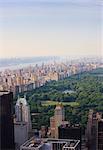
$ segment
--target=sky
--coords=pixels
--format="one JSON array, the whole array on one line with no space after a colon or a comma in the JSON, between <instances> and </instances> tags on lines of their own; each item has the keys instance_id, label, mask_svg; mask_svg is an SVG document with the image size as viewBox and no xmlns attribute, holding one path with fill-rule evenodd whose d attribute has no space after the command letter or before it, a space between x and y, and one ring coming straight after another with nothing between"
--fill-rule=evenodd
<instances>
[{"instance_id":1,"label":"sky","mask_svg":"<svg viewBox=\"0 0 103 150\"><path fill-rule=\"evenodd\" d=\"M103 9L103 5L102 0L0 0L0 58L22 57L41 56L93 56L95 55L99 56L103 55L103 43L102 45L103 37Z\"/></svg>"}]
</instances>

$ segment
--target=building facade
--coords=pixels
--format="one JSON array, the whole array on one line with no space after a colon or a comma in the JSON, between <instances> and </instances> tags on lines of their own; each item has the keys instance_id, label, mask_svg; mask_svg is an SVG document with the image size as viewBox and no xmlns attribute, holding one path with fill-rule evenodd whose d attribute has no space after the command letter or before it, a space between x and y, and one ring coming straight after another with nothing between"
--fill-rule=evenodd
<instances>
[{"instance_id":1,"label":"building facade","mask_svg":"<svg viewBox=\"0 0 103 150\"><path fill-rule=\"evenodd\" d=\"M22 98L19 98L19 96L15 106L15 117L14 124L15 138L15 142L17 147L18 147L26 141L29 137L29 133L31 130L32 129L31 124L30 109L28 104L26 100L26 97Z\"/></svg>"},{"instance_id":2,"label":"building facade","mask_svg":"<svg viewBox=\"0 0 103 150\"><path fill-rule=\"evenodd\" d=\"M74 124L76 125L65 124L67 125L63 125L59 126L58 130L59 134L59 139L71 139L80 140L80 149L81 147L82 134L82 130L80 126L81 125Z\"/></svg>"},{"instance_id":3,"label":"building facade","mask_svg":"<svg viewBox=\"0 0 103 150\"><path fill-rule=\"evenodd\" d=\"M1 92L0 93L0 150L14 150L14 131L13 116L13 93L5 91Z\"/></svg>"},{"instance_id":4,"label":"building facade","mask_svg":"<svg viewBox=\"0 0 103 150\"><path fill-rule=\"evenodd\" d=\"M65 114L63 105L60 103L58 103L56 107L54 112L54 116L50 118L50 122L51 136L53 138L58 138L58 127L62 124L67 124L68 122L69 121L65 121Z\"/></svg>"},{"instance_id":5,"label":"building facade","mask_svg":"<svg viewBox=\"0 0 103 150\"><path fill-rule=\"evenodd\" d=\"M95 112L92 110L91 109L88 116L88 120L86 134L87 142L88 150L103 150L103 117L102 113Z\"/></svg>"}]
</instances>

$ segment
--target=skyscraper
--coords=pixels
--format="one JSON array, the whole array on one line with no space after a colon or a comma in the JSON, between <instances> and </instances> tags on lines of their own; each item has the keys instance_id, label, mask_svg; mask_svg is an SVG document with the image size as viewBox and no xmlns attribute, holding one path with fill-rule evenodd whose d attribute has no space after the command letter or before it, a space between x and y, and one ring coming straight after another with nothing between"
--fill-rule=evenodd
<instances>
[{"instance_id":1,"label":"skyscraper","mask_svg":"<svg viewBox=\"0 0 103 150\"><path fill-rule=\"evenodd\" d=\"M55 137L58 138L58 128L62 123L63 120L64 122L64 113L63 106L60 104L58 104L55 109L55 115L54 113L55 121L55 130L56 128L55 133Z\"/></svg>"},{"instance_id":2,"label":"skyscraper","mask_svg":"<svg viewBox=\"0 0 103 150\"><path fill-rule=\"evenodd\" d=\"M14 150L14 132L13 117L13 105L12 107L13 99L13 93L11 92L3 91L1 92L0 93L0 150Z\"/></svg>"},{"instance_id":3,"label":"skyscraper","mask_svg":"<svg viewBox=\"0 0 103 150\"><path fill-rule=\"evenodd\" d=\"M98 123L98 133L97 131L98 135L98 142L97 140L98 144L98 150L103 150L103 119L101 119Z\"/></svg>"},{"instance_id":4,"label":"skyscraper","mask_svg":"<svg viewBox=\"0 0 103 150\"><path fill-rule=\"evenodd\" d=\"M29 106L26 100L26 97L22 98L19 98L19 96L15 106L15 118L14 125L15 129L14 127L15 131L14 129L15 133L15 142L17 146L17 147L24 143L28 138L29 137L29 133L31 130L31 123L30 110Z\"/></svg>"},{"instance_id":5,"label":"skyscraper","mask_svg":"<svg viewBox=\"0 0 103 150\"><path fill-rule=\"evenodd\" d=\"M79 124L69 125L71 124L68 124L64 125L60 125L58 129L59 129L58 133L59 131L59 139L71 139L80 140L80 148L81 146L81 142L82 130L80 125Z\"/></svg>"},{"instance_id":6,"label":"skyscraper","mask_svg":"<svg viewBox=\"0 0 103 150\"><path fill-rule=\"evenodd\" d=\"M31 130L31 121L30 112L30 108L27 102L26 97L25 95L24 98L19 98L18 96L18 99L16 103L15 108L16 122L26 122L28 125L28 130Z\"/></svg>"},{"instance_id":7,"label":"skyscraper","mask_svg":"<svg viewBox=\"0 0 103 150\"><path fill-rule=\"evenodd\" d=\"M50 118L50 123L51 133L51 137L53 138L55 138L53 137L58 138L58 127L62 124L68 124L68 121L64 121L65 119L65 114L63 106L61 103L58 103L56 107L54 112L54 116Z\"/></svg>"},{"instance_id":8,"label":"skyscraper","mask_svg":"<svg viewBox=\"0 0 103 150\"><path fill-rule=\"evenodd\" d=\"M103 115L101 113L95 112L92 110L90 110L88 118L87 129L86 133L87 141L88 150L103 150Z\"/></svg>"}]
</instances>

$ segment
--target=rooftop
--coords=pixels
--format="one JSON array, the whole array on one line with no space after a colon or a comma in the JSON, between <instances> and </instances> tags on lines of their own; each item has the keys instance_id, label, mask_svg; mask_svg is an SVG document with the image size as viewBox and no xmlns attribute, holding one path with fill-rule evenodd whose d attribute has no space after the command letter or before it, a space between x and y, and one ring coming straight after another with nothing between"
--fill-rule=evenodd
<instances>
[{"instance_id":1,"label":"rooftop","mask_svg":"<svg viewBox=\"0 0 103 150\"><path fill-rule=\"evenodd\" d=\"M61 110L63 108L63 104L58 102L58 104L56 106L55 110Z\"/></svg>"},{"instance_id":2,"label":"rooftop","mask_svg":"<svg viewBox=\"0 0 103 150\"><path fill-rule=\"evenodd\" d=\"M23 144L20 148L20 150L55 150L53 149L58 150L58 146L59 148L59 150L64 150L66 147L68 150L72 148L74 150L76 150L74 149L78 146L79 147L79 146L80 141L78 140L63 139L47 139L49 138L45 139L35 139L33 136L32 138ZM78 150L80 149L78 147Z\"/></svg>"},{"instance_id":3,"label":"rooftop","mask_svg":"<svg viewBox=\"0 0 103 150\"><path fill-rule=\"evenodd\" d=\"M16 103L16 105L18 105L22 104L26 106L27 105L28 105L25 97L23 98L19 98L18 96L18 99Z\"/></svg>"},{"instance_id":4,"label":"rooftop","mask_svg":"<svg viewBox=\"0 0 103 150\"><path fill-rule=\"evenodd\" d=\"M72 124L74 125L70 124L63 124L58 127L60 128L76 128L74 129L78 128L80 128L82 127L78 124Z\"/></svg>"},{"instance_id":5,"label":"rooftop","mask_svg":"<svg viewBox=\"0 0 103 150\"><path fill-rule=\"evenodd\" d=\"M5 94L9 94L11 92L7 91L0 91L0 96L1 96Z\"/></svg>"}]
</instances>

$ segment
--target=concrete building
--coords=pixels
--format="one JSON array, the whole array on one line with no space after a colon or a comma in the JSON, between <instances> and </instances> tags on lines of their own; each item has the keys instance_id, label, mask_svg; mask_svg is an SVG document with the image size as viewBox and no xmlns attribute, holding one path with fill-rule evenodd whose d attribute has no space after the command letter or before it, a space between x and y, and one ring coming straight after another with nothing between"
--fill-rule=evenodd
<instances>
[{"instance_id":1,"label":"concrete building","mask_svg":"<svg viewBox=\"0 0 103 150\"><path fill-rule=\"evenodd\" d=\"M45 126L41 126L41 131L40 129L41 135L41 137L44 138L46 137L47 129Z\"/></svg>"},{"instance_id":2,"label":"concrete building","mask_svg":"<svg viewBox=\"0 0 103 150\"><path fill-rule=\"evenodd\" d=\"M80 146L81 148L82 136L82 130L80 125L79 124L69 125L71 124L66 124L64 125L60 125L58 129L59 135L59 139L71 139L80 140Z\"/></svg>"},{"instance_id":3,"label":"concrete building","mask_svg":"<svg viewBox=\"0 0 103 150\"><path fill-rule=\"evenodd\" d=\"M50 118L50 122L51 136L53 138L58 138L58 127L62 124L68 124L68 121L65 121L65 114L63 106L61 103L58 103L58 104L55 109L54 116Z\"/></svg>"},{"instance_id":4,"label":"concrete building","mask_svg":"<svg viewBox=\"0 0 103 150\"><path fill-rule=\"evenodd\" d=\"M27 124L24 122L20 123L22 122L14 122L14 127L15 139L15 143L16 149L19 149L20 148L20 144L21 146L27 139L28 141L29 136L28 133Z\"/></svg>"},{"instance_id":5,"label":"concrete building","mask_svg":"<svg viewBox=\"0 0 103 150\"><path fill-rule=\"evenodd\" d=\"M88 116L88 120L86 134L87 142L88 150L103 150L103 115L101 113L95 112L92 110L91 109Z\"/></svg>"},{"instance_id":6,"label":"concrete building","mask_svg":"<svg viewBox=\"0 0 103 150\"><path fill-rule=\"evenodd\" d=\"M101 119L98 123L98 134L97 132L98 136L97 146L98 144L98 150L103 150L103 119Z\"/></svg>"},{"instance_id":7,"label":"concrete building","mask_svg":"<svg viewBox=\"0 0 103 150\"><path fill-rule=\"evenodd\" d=\"M31 124L30 109L28 103L27 105L26 97L22 98L19 98L19 96L15 107L15 117L14 124L15 138L15 142L17 146L18 147L26 141L29 137L29 133L31 130Z\"/></svg>"},{"instance_id":8,"label":"concrete building","mask_svg":"<svg viewBox=\"0 0 103 150\"><path fill-rule=\"evenodd\" d=\"M14 131L13 116L13 93L6 91L0 91L0 150L14 150Z\"/></svg>"},{"instance_id":9,"label":"concrete building","mask_svg":"<svg viewBox=\"0 0 103 150\"><path fill-rule=\"evenodd\" d=\"M50 80L58 81L59 79L59 72L58 74L55 70L55 72L49 72L48 76Z\"/></svg>"}]
</instances>

